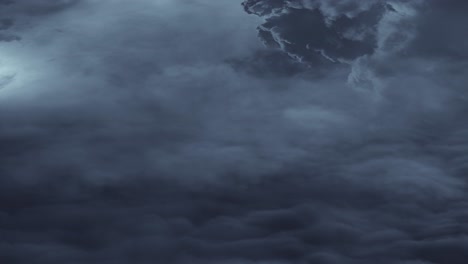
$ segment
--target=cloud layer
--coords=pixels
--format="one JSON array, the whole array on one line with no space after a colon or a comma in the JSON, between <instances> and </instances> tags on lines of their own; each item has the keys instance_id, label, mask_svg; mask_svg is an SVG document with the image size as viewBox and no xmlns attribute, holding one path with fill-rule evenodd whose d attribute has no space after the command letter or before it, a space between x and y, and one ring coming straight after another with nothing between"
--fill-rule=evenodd
<instances>
[{"instance_id":1,"label":"cloud layer","mask_svg":"<svg viewBox=\"0 0 468 264\"><path fill-rule=\"evenodd\" d=\"M243 7L236 1L129 1L18 1L1 7L0 33L18 37L13 41L0 41L0 262L5 263L171 263L284 264L289 263L348 264L457 264L466 262L468 249L467 220L468 125L464 122L467 112L466 35L463 30L467 5L462 1L361 1L245 1Z\"/></svg>"},{"instance_id":2,"label":"cloud layer","mask_svg":"<svg viewBox=\"0 0 468 264\"><path fill-rule=\"evenodd\" d=\"M450 57L464 58L466 54L463 50L464 40L454 40L453 38L465 38L456 32L465 21L457 10L467 8L459 1L453 1L447 4L431 1L410 0L406 1L363 1L359 2L343 0L335 1L302 0L286 1L274 1L251 0L243 2L244 9L249 13L262 17L265 22L258 27L259 35L265 44L281 49L291 57L315 68L319 68L331 63L335 64L340 63L350 65L351 71L347 81L355 87L379 91L382 87L381 75L390 74L401 66L401 60L409 57L420 59L436 56L438 59ZM448 27L454 30L442 30Z\"/></svg>"}]
</instances>

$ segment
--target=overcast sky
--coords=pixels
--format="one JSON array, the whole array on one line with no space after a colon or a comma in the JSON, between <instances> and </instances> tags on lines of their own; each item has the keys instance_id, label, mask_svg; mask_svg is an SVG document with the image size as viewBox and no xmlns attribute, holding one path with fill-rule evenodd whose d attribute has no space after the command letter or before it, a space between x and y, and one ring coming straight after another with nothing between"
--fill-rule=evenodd
<instances>
[{"instance_id":1,"label":"overcast sky","mask_svg":"<svg viewBox=\"0 0 468 264\"><path fill-rule=\"evenodd\" d=\"M468 258L468 33L468 1L464 0L156 0L0 0L0 263L13 264L327 264L465 264Z\"/></svg>"}]
</instances>

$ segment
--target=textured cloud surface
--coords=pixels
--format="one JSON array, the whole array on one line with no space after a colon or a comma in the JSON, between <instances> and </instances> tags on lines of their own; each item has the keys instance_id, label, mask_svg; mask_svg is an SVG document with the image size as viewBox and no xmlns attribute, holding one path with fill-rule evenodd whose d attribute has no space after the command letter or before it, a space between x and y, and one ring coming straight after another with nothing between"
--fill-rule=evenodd
<instances>
[{"instance_id":1,"label":"textured cloud surface","mask_svg":"<svg viewBox=\"0 0 468 264\"><path fill-rule=\"evenodd\" d=\"M146 0L0 1L0 263L66 263L285 264L464 264L468 258L468 187L468 123L464 121L468 113L467 69L466 1L249 0L245 1L220 0L160 1Z\"/></svg>"},{"instance_id":2,"label":"textured cloud surface","mask_svg":"<svg viewBox=\"0 0 468 264\"><path fill-rule=\"evenodd\" d=\"M370 89L380 89L382 85L379 80L378 68L390 69L401 56L415 56L424 57L438 55L447 55L451 52L445 51L441 54L438 50L445 49L452 45L446 45L448 39L425 39L437 36L450 35L457 38L461 35L454 32L447 33L437 32L443 28L440 24L453 19L448 16L453 16L463 20L454 8L461 7L458 1L453 1L448 4L443 4L439 1L401 0L371 1L353 1L343 0L331 1L309 0L275 1L257 0L249 0L242 3L247 12L264 18L264 23L258 27L259 35L268 46L279 48L295 59L306 63L313 67L320 67L327 63L340 63L349 64L352 70L348 81L356 87ZM459 28L463 21L450 21L451 27ZM463 48L457 42L452 39L453 44L460 53ZM443 40L437 48L429 49L432 43Z\"/></svg>"}]
</instances>

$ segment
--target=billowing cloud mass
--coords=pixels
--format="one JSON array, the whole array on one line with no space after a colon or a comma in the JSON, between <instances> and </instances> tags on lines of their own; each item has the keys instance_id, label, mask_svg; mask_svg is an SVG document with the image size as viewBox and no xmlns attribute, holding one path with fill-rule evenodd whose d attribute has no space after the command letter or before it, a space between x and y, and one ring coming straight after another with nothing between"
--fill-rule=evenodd
<instances>
[{"instance_id":1,"label":"billowing cloud mass","mask_svg":"<svg viewBox=\"0 0 468 264\"><path fill-rule=\"evenodd\" d=\"M451 1L447 3L439 1L404 0L381 0L358 1L340 0L336 1L306 0L276 1L256 0L243 1L244 10L249 13L257 15L264 19L264 23L258 27L259 35L266 45L279 48L296 60L303 62L315 68L319 68L328 63L341 64L348 64L352 69L347 81L355 87L380 91L381 87L380 75L387 75L394 71L393 66L401 67L400 62L403 55L420 59L435 56L449 56L456 52L458 57L462 56L464 40L445 39L440 37L449 35L464 38L457 33L451 32L447 33L445 27L458 27L466 21L455 21L455 19L464 19L457 8L467 8L459 1ZM442 26L446 21L452 25ZM454 43L447 46L447 42ZM425 39L429 37L438 39Z\"/></svg>"},{"instance_id":2,"label":"billowing cloud mass","mask_svg":"<svg viewBox=\"0 0 468 264\"><path fill-rule=\"evenodd\" d=\"M203 264L464 264L468 258L468 124L465 120L468 113L468 36L465 32L467 1L372 0L366 1L336 0L250 0L246 1L218 0L161 1L147 0L42 0L0 0L0 263L144 264L148 263Z\"/></svg>"}]
</instances>

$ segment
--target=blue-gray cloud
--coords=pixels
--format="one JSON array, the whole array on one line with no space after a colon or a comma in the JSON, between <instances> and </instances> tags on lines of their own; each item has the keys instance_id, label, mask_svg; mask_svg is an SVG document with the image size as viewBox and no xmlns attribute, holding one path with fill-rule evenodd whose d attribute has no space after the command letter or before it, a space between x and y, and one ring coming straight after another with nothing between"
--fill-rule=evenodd
<instances>
[{"instance_id":1,"label":"blue-gray cloud","mask_svg":"<svg viewBox=\"0 0 468 264\"><path fill-rule=\"evenodd\" d=\"M246 1L243 7L260 16L248 16L238 2L201 0L193 1L81 1L13 1L2 15L4 31L22 37L20 42L0 42L0 262L11 263L190 263L266 264L315 263L452 264L465 263L468 245L466 227L468 142L466 72L460 21L467 6L461 2L445 3L409 1L368 2L344 1ZM346 85L347 78L379 84L378 96ZM435 35L441 33L460 42L448 47ZM271 48L262 47L255 29L261 22L260 38L275 45Z\"/></svg>"}]
</instances>

